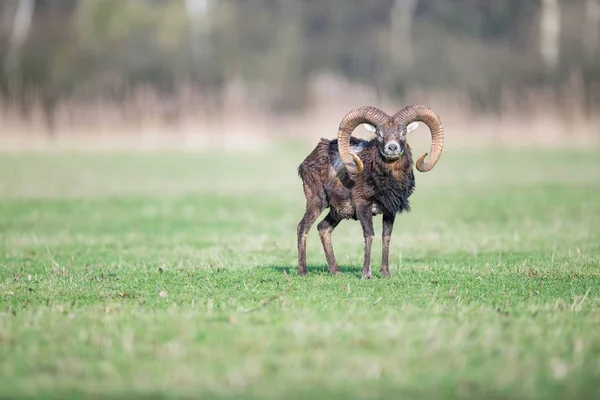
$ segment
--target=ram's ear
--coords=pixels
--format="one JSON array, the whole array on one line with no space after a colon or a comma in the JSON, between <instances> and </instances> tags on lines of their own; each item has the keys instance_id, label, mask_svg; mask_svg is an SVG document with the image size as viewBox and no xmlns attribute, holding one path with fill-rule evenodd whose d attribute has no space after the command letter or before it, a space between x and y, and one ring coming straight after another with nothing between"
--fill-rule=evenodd
<instances>
[{"instance_id":1,"label":"ram's ear","mask_svg":"<svg viewBox=\"0 0 600 400\"><path fill-rule=\"evenodd\" d=\"M364 123L363 126L369 131L373 133L376 131L376 127L370 124L366 123Z\"/></svg>"},{"instance_id":2,"label":"ram's ear","mask_svg":"<svg viewBox=\"0 0 600 400\"><path fill-rule=\"evenodd\" d=\"M419 122L411 122L407 127L407 133L411 133L409 132L413 131L418 128L419 124Z\"/></svg>"}]
</instances>

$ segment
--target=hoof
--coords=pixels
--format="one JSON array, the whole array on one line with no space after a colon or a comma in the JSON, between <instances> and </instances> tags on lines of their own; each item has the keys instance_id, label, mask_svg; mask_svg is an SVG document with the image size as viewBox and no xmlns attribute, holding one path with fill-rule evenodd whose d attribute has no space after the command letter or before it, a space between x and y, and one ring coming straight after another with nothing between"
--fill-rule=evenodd
<instances>
[{"instance_id":1,"label":"hoof","mask_svg":"<svg viewBox=\"0 0 600 400\"><path fill-rule=\"evenodd\" d=\"M298 272L300 276L306 276L308 273L308 271L306 270L299 269Z\"/></svg>"},{"instance_id":2,"label":"hoof","mask_svg":"<svg viewBox=\"0 0 600 400\"><path fill-rule=\"evenodd\" d=\"M368 279L372 279L372 275L370 272L366 274L362 274L362 279L364 280Z\"/></svg>"},{"instance_id":3,"label":"hoof","mask_svg":"<svg viewBox=\"0 0 600 400\"><path fill-rule=\"evenodd\" d=\"M383 278L390 278L391 276L389 271L383 270L381 271L380 271L382 275Z\"/></svg>"},{"instance_id":4,"label":"hoof","mask_svg":"<svg viewBox=\"0 0 600 400\"><path fill-rule=\"evenodd\" d=\"M332 269L334 270L329 270L330 273L334 275L342 275L342 272L338 269Z\"/></svg>"}]
</instances>

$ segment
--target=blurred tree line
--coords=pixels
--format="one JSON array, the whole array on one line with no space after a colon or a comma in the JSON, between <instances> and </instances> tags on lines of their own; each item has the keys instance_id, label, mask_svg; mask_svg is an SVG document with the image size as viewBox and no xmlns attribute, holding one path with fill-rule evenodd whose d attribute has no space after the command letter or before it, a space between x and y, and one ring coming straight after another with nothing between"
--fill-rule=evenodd
<instances>
[{"instance_id":1,"label":"blurred tree line","mask_svg":"<svg viewBox=\"0 0 600 400\"><path fill-rule=\"evenodd\" d=\"M266 106L278 112L298 109L304 105L308 78L317 73L330 72L373 87L385 95L398 96L414 88L439 91L452 90L467 94L474 106L493 111L499 107L502 91L517 93L534 88L561 88L576 74L580 78L585 105L590 109L600 105L600 48L599 44L600 0L172 0L3 0L0 4L0 94L3 106L16 106L26 116L34 104L40 104L51 126L54 108L64 99L126 101L138 87L150 87L165 95L172 94L184 86L217 98L224 85L233 77L261 88Z\"/></svg>"}]
</instances>

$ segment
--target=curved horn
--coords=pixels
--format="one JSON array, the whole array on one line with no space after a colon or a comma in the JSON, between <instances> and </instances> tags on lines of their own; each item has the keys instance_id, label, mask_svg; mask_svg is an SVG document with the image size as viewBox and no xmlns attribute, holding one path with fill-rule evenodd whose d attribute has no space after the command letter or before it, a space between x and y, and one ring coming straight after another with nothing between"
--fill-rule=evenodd
<instances>
[{"instance_id":1,"label":"curved horn","mask_svg":"<svg viewBox=\"0 0 600 400\"><path fill-rule=\"evenodd\" d=\"M355 109L346 114L340 123L338 133L338 149L340 157L348 172L355 174L362 172L364 168L362 161L355 154L350 152L349 148L350 144L350 138L355 128L360 124L367 123L376 127L386 122L390 119L389 115L377 108L369 106L364 106Z\"/></svg>"},{"instance_id":2,"label":"curved horn","mask_svg":"<svg viewBox=\"0 0 600 400\"><path fill-rule=\"evenodd\" d=\"M424 172L430 171L436 164L440 157L443 149L444 139L444 129L440 117L431 109L425 105L415 104L406 107L394 114L393 119L398 123L407 126L411 123L417 121L421 121L427 125L431 133L431 151L429 159L425 160L427 153L423 154L416 162L416 167L419 171Z\"/></svg>"}]
</instances>

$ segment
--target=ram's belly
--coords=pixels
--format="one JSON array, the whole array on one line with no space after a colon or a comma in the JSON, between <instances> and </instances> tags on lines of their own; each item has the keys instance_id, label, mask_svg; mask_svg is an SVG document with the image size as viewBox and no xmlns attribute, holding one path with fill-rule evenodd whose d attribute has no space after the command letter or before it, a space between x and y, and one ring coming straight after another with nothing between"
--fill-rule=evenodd
<instances>
[{"instance_id":1,"label":"ram's belly","mask_svg":"<svg viewBox=\"0 0 600 400\"><path fill-rule=\"evenodd\" d=\"M330 208L332 213L339 219L356 219L357 217L355 208L351 201L352 200L339 200L330 202Z\"/></svg>"},{"instance_id":2,"label":"ram's belly","mask_svg":"<svg viewBox=\"0 0 600 400\"><path fill-rule=\"evenodd\" d=\"M332 212L335 215L340 219L357 219L357 215L356 210L351 200L347 199L332 199L335 201L330 201L329 205ZM373 203L371 207L372 214L373 216L381 214L383 212L381 208L377 203Z\"/></svg>"}]
</instances>

